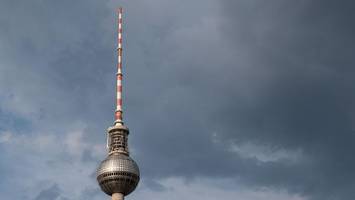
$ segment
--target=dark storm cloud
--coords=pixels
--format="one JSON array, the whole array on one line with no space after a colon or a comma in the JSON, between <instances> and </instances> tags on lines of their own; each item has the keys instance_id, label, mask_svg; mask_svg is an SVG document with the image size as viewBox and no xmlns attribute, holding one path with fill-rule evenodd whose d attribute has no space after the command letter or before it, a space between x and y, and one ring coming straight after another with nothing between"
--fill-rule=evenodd
<instances>
[{"instance_id":1,"label":"dark storm cloud","mask_svg":"<svg viewBox=\"0 0 355 200\"><path fill-rule=\"evenodd\" d=\"M202 176L215 177L227 177L234 176L252 185L288 188L291 191L318 199L330 198L347 199L354 195L354 170L355 161L352 155L355 140L353 131L354 101L353 71L354 30L351 22L353 18L351 3L340 3L313 1L288 2L280 1L265 2L257 1L225 1L205 18L211 25L204 31L202 17L206 13L198 12L190 15L189 24L182 24L175 33L159 36L161 42L148 53L161 59L147 58L151 63L146 64L149 69L140 68L145 77L154 77L145 88L155 91L150 94L138 92L143 101L137 103L138 120L130 120L135 126L138 136L133 136L136 148L143 149L144 155L142 167L146 176L160 177L177 175L188 177ZM269 147L276 150L294 150L301 149L306 158L294 164L287 161L261 163L254 159L242 158L214 145L210 137L214 131L223 139L236 144L251 143ZM217 26L221 33L222 40L215 39L213 26ZM194 35L194 26L196 26L198 37Z\"/></svg>"},{"instance_id":2,"label":"dark storm cloud","mask_svg":"<svg viewBox=\"0 0 355 200\"><path fill-rule=\"evenodd\" d=\"M141 168L144 185L155 191L163 191L167 189L157 181L168 177L184 177L188 182L196 178L231 178L250 187L268 187L276 190L283 189L315 199L349 199L354 196L354 125L354 61L352 54L354 50L354 29L351 22L354 17L351 8L355 6L348 2L337 3L329 1L258 1L254 0L236 1L178 1L129 1L123 3L125 10L125 80L125 120L131 131L130 140L132 155ZM1 85L8 84L9 94L0 97L0 104L3 99L27 98L29 112L16 111L14 115L21 120L33 121L43 129L60 135L72 126L73 121L80 120L86 123L84 140L94 144L100 143L104 149L104 130L112 121L112 106L114 98L114 31L113 8L121 2L93 1L36 1L17 3L5 0L0 9L0 57L2 61L0 68ZM231 150L232 146L240 146L250 143L273 151L301 152L300 158L295 161L288 157L281 159L262 161L256 156L246 156ZM62 194L61 185L45 189L38 194L38 199ZM93 150L85 149L80 157L85 165L99 159ZM103 195L97 190L89 187L83 190L80 198L85 198ZM57 166L66 160L58 157ZM9 129L8 125L0 129Z\"/></svg>"},{"instance_id":3,"label":"dark storm cloud","mask_svg":"<svg viewBox=\"0 0 355 200\"><path fill-rule=\"evenodd\" d=\"M0 132L7 131L11 133L10 141L1 141L2 154L1 159L7 161L1 163L2 173L10 172L19 176L12 176L11 180L6 177L0 182L2 186L0 190L1 197L6 199L10 198L19 199L24 197L31 198L38 193L37 199L53 199L57 197L64 200L63 195L68 194L66 188L70 183L63 184L58 180L52 180L58 184L50 188L38 182L50 180L59 173L51 171L60 169L64 163L71 165L70 169L74 169L74 157L64 152L59 156L52 156L48 149L44 155L40 151L34 152L33 149L41 146L32 144L33 148L24 147L33 141L33 136L37 135L41 141L52 134L56 134L58 138L55 144L63 143L65 134L76 121L82 121L88 129L82 141L91 141L91 145L98 142L97 138L101 138L102 127L110 123L106 120L102 120L103 125L96 126L102 118L95 110L104 110L101 105L109 105L105 102L97 100L105 95L97 91L106 91L107 79L104 71L111 66L110 60L113 56L110 47L102 48L108 33L113 35L113 31L106 31L104 18L110 14L109 9L97 1L36 1L5 1L0 2L0 111L1 115ZM87 162L80 171L81 175L89 167L91 156L88 150L84 150L83 161ZM11 149L12 143L18 143L19 148ZM111 108L106 106L107 115L111 115ZM66 148L63 146L55 150L59 153ZM21 142L22 135L27 138L25 142ZM95 124L87 121L94 119ZM94 95L96 101L90 101ZM104 99L110 102L110 97ZM94 177L90 182L95 183ZM25 184L28 180L32 184ZM42 164L47 166L40 168ZM91 184L87 182L83 185Z\"/></svg>"},{"instance_id":4,"label":"dark storm cloud","mask_svg":"<svg viewBox=\"0 0 355 200\"><path fill-rule=\"evenodd\" d=\"M297 172L299 168L293 169L284 175L281 180L286 185L296 178L298 187L305 193L321 199L329 197L339 199L347 199L354 196L354 172L355 160L353 156L355 137L353 121L354 117L354 67L355 62L352 53L355 47L354 33L355 29L351 26L354 13L349 9L355 5L349 2L317 1L308 1L292 2L276 1L261 3L257 1L246 1L242 4L231 1L223 5L224 16L229 25L222 27L225 34L235 46L247 44L246 50L253 54L254 59L251 67L256 71L260 70L267 71L272 75L271 84L265 95L253 107L239 106L232 104L224 104L219 113L221 129L225 129L225 138L254 141L278 147L291 149L300 148L311 158L311 164L303 169L302 174ZM292 178L294 169L300 176ZM263 176L259 176L255 181L261 181ZM231 119L236 123L231 125Z\"/></svg>"},{"instance_id":5,"label":"dark storm cloud","mask_svg":"<svg viewBox=\"0 0 355 200\"><path fill-rule=\"evenodd\" d=\"M0 21L1 37L1 59L3 63L0 72L3 76L1 82L8 93L0 98L15 102L15 100L27 98L28 100L18 105L19 113L25 115L23 121L28 116L48 125L51 123L66 124L79 119L89 120L93 116L92 120L98 121L103 118L91 113L98 113L97 110L103 111L102 105L107 105L106 101L97 101L106 94L98 91L105 91L112 81L106 77L111 73L104 72L112 65L113 54L110 50L114 45L110 46L106 49L102 47L113 34L113 26L111 32L105 30L105 19L111 14L104 5L96 1L63 1L59 2L39 1L22 1L18 2L4 1L1 7ZM108 116L111 110L108 106L106 109ZM89 130L94 130L96 126L90 126ZM111 93L106 99L110 102ZM92 103L93 95L96 100ZM107 124L103 119L102 123Z\"/></svg>"}]
</instances>

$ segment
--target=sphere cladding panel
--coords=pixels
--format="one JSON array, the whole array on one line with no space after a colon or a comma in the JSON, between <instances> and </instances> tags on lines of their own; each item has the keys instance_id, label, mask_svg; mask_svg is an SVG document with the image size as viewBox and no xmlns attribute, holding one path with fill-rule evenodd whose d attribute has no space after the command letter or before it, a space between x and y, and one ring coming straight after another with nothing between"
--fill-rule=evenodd
<instances>
[{"instance_id":1,"label":"sphere cladding panel","mask_svg":"<svg viewBox=\"0 0 355 200\"><path fill-rule=\"evenodd\" d=\"M125 195L127 195L133 191L136 187L139 181L139 169L137 165L134 160L127 156L122 154L112 154L103 161L102 162L97 171L97 179L101 188L106 194L111 195L114 193L122 193Z\"/></svg>"},{"instance_id":2,"label":"sphere cladding panel","mask_svg":"<svg viewBox=\"0 0 355 200\"><path fill-rule=\"evenodd\" d=\"M119 171L130 172L139 176L139 169L137 165L134 160L127 156L122 154L114 154L109 156L103 161L102 162L97 171L97 176L106 172Z\"/></svg>"}]
</instances>

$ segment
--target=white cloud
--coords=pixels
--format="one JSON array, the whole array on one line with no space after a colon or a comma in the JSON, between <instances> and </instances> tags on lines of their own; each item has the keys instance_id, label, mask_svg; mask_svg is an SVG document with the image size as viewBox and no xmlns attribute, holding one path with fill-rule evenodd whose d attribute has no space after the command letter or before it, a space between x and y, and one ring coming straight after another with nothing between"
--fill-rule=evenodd
<instances>
[{"instance_id":1,"label":"white cloud","mask_svg":"<svg viewBox=\"0 0 355 200\"><path fill-rule=\"evenodd\" d=\"M1 132L0 135L0 143L5 143L10 141L12 137L12 133L8 131L4 131L6 132Z\"/></svg>"},{"instance_id":2,"label":"white cloud","mask_svg":"<svg viewBox=\"0 0 355 200\"><path fill-rule=\"evenodd\" d=\"M94 150L99 148L84 140L85 134L85 125L81 124L72 129L62 134L41 132L40 130L34 130L34 132L23 134L6 132L0 133L0 139L2 143L3 153L10 157L6 161L6 166L12 166L12 170L16 171L17 175L12 178L12 184L17 186L13 191L21 191L22 195L26 195L33 198L42 190L55 183L62 190L64 194L72 199L77 199L82 195L81 192L87 188L98 188L95 179L91 176L98 164L94 161L83 161L82 156L84 151L94 146ZM100 155L102 158L104 153L99 151L92 155L95 156ZM103 145L101 148L104 149Z\"/></svg>"},{"instance_id":3,"label":"white cloud","mask_svg":"<svg viewBox=\"0 0 355 200\"><path fill-rule=\"evenodd\" d=\"M183 199L206 200L218 200L223 198L225 200L306 200L306 198L297 195L291 194L283 190L274 190L266 188L261 188L257 189L253 188L248 188L242 185L237 183L233 180L229 179L198 179L191 182L187 182L180 178L169 178L160 180L159 183L168 189L161 192L156 192L148 189L147 187L143 186L137 192L133 193L130 199L163 199L176 200Z\"/></svg>"},{"instance_id":4,"label":"white cloud","mask_svg":"<svg viewBox=\"0 0 355 200\"><path fill-rule=\"evenodd\" d=\"M254 158L262 162L274 162L283 161L294 162L294 163L303 161L307 156L303 153L302 149L289 149L281 148L269 145L260 144L256 144L251 142L237 142L239 143L234 142L226 141L221 138L218 132L213 132L210 137L211 141L216 145L224 147L227 151L235 153L242 157L247 158Z\"/></svg>"},{"instance_id":5,"label":"white cloud","mask_svg":"<svg viewBox=\"0 0 355 200\"><path fill-rule=\"evenodd\" d=\"M289 161L294 162L300 161L305 156L302 151L301 149L294 150L290 150L281 148L272 148L268 146L263 145L259 145L251 143L245 143L241 144L233 144L229 146L229 150L232 152L238 153L240 156L248 158L255 158L262 162L277 161L285 160Z\"/></svg>"}]
</instances>

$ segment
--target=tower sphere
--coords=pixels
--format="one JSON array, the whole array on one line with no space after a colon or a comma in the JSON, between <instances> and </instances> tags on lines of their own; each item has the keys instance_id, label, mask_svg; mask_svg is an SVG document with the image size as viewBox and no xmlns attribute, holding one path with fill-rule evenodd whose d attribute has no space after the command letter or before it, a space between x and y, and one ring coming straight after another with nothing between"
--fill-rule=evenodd
<instances>
[{"instance_id":1,"label":"tower sphere","mask_svg":"<svg viewBox=\"0 0 355 200\"><path fill-rule=\"evenodd\" d=\"M111 195L114 193L121 193L125 195L125 196L131 193L136 187L140 179L140 175L138 166L132 158L123 154L118 153L114 153L109 155L106 159L102 161L97 171L97 180L101 188L106 194Z\"/></svg>"}]
</instances>

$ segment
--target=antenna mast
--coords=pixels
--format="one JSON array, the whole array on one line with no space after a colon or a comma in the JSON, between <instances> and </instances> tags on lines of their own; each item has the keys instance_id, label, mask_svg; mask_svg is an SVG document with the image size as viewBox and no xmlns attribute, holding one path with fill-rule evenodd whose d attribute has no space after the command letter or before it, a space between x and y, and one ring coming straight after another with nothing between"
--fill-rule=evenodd
<instances>
[{"instance_id":1,"label":"antenna mast","mask_svg":"<svg viewBox=\"0 0 355 200\"><path fill-rule=\"evenodd\" d=\"M117 51L117 75L116 73L117 85L116 105L115 116L115 120L114 124L116 125L119 124L123 125L123 121L122 112L123 114L122 107L122 80L123 76L122 71L122 34L123 22L122 17L123 11L121 6L118 10L118 31L117 44L118 42Z\"/></svg>"}]
</instances>

